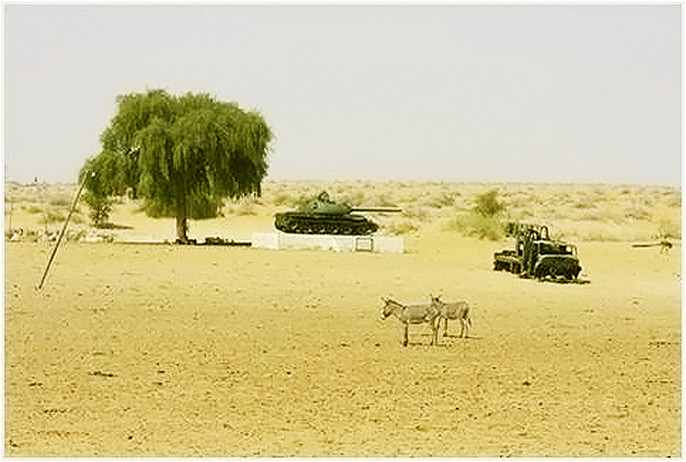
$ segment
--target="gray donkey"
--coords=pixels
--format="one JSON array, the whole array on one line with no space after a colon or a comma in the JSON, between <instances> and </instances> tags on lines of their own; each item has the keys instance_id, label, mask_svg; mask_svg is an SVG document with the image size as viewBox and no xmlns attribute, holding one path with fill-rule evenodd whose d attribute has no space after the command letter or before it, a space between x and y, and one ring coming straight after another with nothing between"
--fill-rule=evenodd
<instances>
[{"instance_id":1,"label":"gray donkey","mask_svg":"<svg viewBox=\"0 0 686 462\"><path fill-rule=\"evenodd\" d=\"M468 337L468 329L472 327L472 321L469 313L470 308L467 302L463 300L458 301L446 302L442 301L440 295L435 297L430 294L431 302L439 313L438 319L436 323L436 331L440 328L441 319L445 321L444 336L448 336L448 320L459 320L461 324L461 328L459 337Z\"/></svg>"},{"instance_id":2,"label":"gray donkey","mask_svg":"<svg viewBox=\"0 0 686 462\"><path fill-rule=\"evenodd\" d=\"M432 331L431 345L437 344L439 310L435 307L433 303L408 305L400 303L388 297L381 298L384 303L381 314L382 319L386 319L393 314L400 322L404 324L404 333L403 346L408 346L408 336L409 324L417 324L428 323Z\"/></svg>"}]
</instances>

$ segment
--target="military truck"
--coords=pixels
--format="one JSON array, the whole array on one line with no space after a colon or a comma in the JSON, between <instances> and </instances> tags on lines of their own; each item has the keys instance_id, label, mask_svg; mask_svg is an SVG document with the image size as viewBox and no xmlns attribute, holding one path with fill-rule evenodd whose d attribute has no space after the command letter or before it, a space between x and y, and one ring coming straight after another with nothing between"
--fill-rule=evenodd
<instances>
[{"instance_id":1,"label":"military truck","mask_svg":"<svg viewBox=\"0 0 686 462\"><path fill-rule=\"evenodd\" d=\"M509 223L507 232L515 238L516 246L514 250L505 250L494 253L494 271L508 271L529 278L533 277L541 280L546 279L569 281L577 279L581 269L576 246L561 241L551 240L548 226L514 223Z\"/></svg>"}]
</instances>

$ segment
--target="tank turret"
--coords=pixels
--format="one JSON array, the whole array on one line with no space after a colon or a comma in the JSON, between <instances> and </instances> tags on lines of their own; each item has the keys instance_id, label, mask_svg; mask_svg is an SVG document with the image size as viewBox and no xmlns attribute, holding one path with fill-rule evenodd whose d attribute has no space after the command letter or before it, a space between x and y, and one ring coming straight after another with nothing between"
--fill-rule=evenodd
<instances>
[{"instance_id":1,"label":"tank turret","mask_svg":"<svg viewBox=\"0 0 686 462\"><path fill-rule=\"evenodd\" d=\"M275 228L286 233L303 234L366 235L374 233L378 228L377 224L361 215L357 215L353 212L373 212L396 213L402 210L396 207L353 207L345 203L332 201L327 192L322 192L318 196L299 207L294 211L275 214Z\"/></svg>"}]
</instances>

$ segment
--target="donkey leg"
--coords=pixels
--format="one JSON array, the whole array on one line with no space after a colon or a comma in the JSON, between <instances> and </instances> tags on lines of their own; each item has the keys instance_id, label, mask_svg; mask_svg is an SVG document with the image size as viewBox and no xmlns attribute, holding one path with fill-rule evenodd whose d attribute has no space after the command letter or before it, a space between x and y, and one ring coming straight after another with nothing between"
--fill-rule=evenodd
<instances>
[{"instance_id":1,"label":"donkey leg","mask_svg":"<svg viewBox=\"0 0 686 462\"><path fill-rule=\"evenodd\" d=\"M448 318L445 318L444 321L444 330L443 337L448 336Z\"/></svg>"},{"instance_id":2,"label":"donkey leg","mask_svg":"<svg viewBox=\"0 0 686 462\"><path fill-rule=\"evenodd\" d=\"M408 334L409 323L408 325L406 322L404 329L404 337L403 346L407 346L409 341Z\"/></svg>"}]
</instances>

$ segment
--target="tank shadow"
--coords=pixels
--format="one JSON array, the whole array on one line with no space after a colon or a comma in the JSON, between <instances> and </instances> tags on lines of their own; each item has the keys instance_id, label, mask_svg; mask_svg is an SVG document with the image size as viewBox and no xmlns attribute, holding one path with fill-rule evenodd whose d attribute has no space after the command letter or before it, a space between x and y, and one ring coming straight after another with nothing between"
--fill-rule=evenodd
<instances>
[{"instance_id":1,"label":"tank shadow","mask_svg":"<svg viewBox=\"0 0 686 462\"><path fill-rule=\"evenodd\" d=\"M440 342L436 345L432 345L428 342L414 342L410 341L407 346L410 347L419 347L423 346L427 347L446 348L450 347L452 345L441 342ZM401 344L402 346L402 341Z\"/></svg>"}]
</instances>

